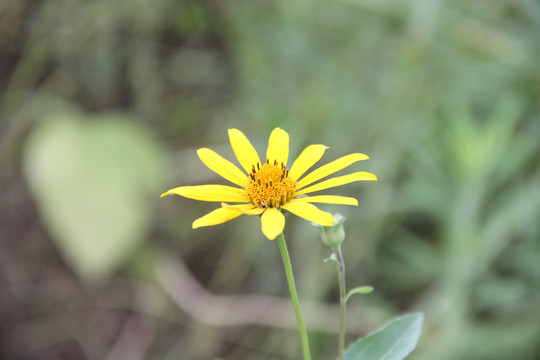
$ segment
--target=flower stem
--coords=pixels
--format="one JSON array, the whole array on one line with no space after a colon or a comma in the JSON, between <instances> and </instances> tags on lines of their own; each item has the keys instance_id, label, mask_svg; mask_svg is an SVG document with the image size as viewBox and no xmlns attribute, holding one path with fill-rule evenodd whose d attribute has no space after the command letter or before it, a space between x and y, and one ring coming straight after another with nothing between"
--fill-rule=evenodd
<instances>
[{"instance_id":1,"label":"flower stem","mask_svg":"<svg viewBox=\"0 0 540 360\"><path fill-rule=\"evenodd\" d=\"M290 294L293 304L294 309L296 316L300 333L303 355L305 360L311 360L311 354L310 356L308 337L306 328L301 311L295 285L292 268L289 255L283 234L277 236L276 240L278 244L283 261L287 280Z\"/></svg>"},{"instance_id":2,"label":"flower stem","mask_svg":"<svg viewBox=\"0 0 540 360\"><path fill-rule=\"evenodd\" d=\"M336 266L338 273L340 293L340 320L339 343L339 347L338 351L339 355L339 360L343 360L344 356L345 336L345 325L346 303L346 296L345 273L345 264L343 258L341 248L341 244L335 252L339 264L340 265Z\"/></svg>"}]
</instances>

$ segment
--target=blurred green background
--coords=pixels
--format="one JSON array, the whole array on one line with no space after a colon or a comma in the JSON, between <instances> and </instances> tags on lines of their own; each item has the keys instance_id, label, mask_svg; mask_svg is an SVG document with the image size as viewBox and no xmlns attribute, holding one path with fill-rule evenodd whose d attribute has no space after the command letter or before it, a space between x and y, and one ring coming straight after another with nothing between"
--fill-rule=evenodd
<instances>
[{"instance_id":1,"label":"blurred green background","mask_svg":"<svg viewBox=\"0 0 540 360\"><path fill-rule=\"evenodd\" d=\"M0 11L0 358L18 359L300 359L301 350L277 244L263 238L257 218L245 216L220 226L191 230L191 222L216 206L177 197L158 198L160 193L174 186L222 182L197 159L196 149L207 146L233 161L226 129L241 128L262 154L270 131L278 125L291 135L291 159L307 145L319 143L330 146L320 164L353 152L367 153L372 159L353 165L353 170L377 173L378 183L359 183L325 192L359 198L359 208L322 205L323 210L345 214L347 237L344 247L348 286L374 285L375 293L350 300L348 342L381 326L393 317L411 311L425 311L426 321L418 349L409 358L413 360L540 360L540 13L539 1L383 0L198 1L194 0L3 0ZM335 359L337 343L337 281L334 268L322 260L329 255L316 229L300 218L289 217L285 229L315 359Z\"/></svg>"}]
</instances>

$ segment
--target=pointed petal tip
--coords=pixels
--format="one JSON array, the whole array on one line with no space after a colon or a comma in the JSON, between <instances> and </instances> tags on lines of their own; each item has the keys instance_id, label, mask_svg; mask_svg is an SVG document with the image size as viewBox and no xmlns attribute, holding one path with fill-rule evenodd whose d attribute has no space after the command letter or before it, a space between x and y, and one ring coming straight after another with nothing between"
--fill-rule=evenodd
<instances>
[{"instance_id":1,"label":"pointed petal tip","mask_svg":"<svg viewBox=\"0 0 540 360\"><path fill-rule=\"evenodd\" d=\"M355 153L350 155L355 155L359 161L365 160L369 159L369 156L365 154L361 153Z\"/></svg>"},{"instance_id":2,"label":"pointed petal tip","mask_svg":"<svg viewBox=\"0 0 540 360\"><path fill-rule=\"evenodd\" d=\"M229 128L228 131L229 137L232 134L237 134L239 133L243 135L245 134L240 130L236 128Z\"/></svg>"},{"instance_id":3,"label":"pointed petal tip","mask_svg":"<svg viewBox=\"0 0 540 360\"><path fill-rule=\"evenodd\" d=\"M224 158L220 155L214 151L208 148L202 148L197 150L197 154L200 160L211 170L225 179L239 186L244 187L248 178L241 170L232 163Z\"/></svg>"},{"instance_id":4,"label":"pointed petal tip","mask_svg":"<svg viewBox=\"0 0 540 360\"><path fill-rule=\"evenodd\" d=\"M330 195L316 195L312 196L307 196L295 198L289 202L300 202L313 203L322 203L340 205L347 205L358 206L358 202L357 198L340 196Z\"/></svg>"},{"instance_id":5,"label":"pointed petal tip","mask_svg":"<svg viewBox=\"0 0 540 360\"><path fill-rule=\"evenodd\" d=\"M310 203L304 202L297 202L291 201L286 204L282 205L282 208L308 221L319 224L325 226L332 226L334 219L332 214L327 212L320 209L316 206Z\"/></svg>"},{"instance_id":6,"label":"pointed petal tip","mask_svg":"<svg viewBox=\"0 0 540 360\"><path fill-rule=\"evenodd\" d=\"M299 185L300 190L295 192L295 196L315 192L329 188L345 185L353 182L360 181L376 181L377 177L371 173L362 171L338 177L332 178L304 188L302 185Z\"/></svg>"},{"instance_id":7,"label":"pointed petal tip","mask_svg":"<svg viewBox=\"0 0 540 360\"><path fill-rule=\"evenodd\" d=\"M169 192L165 192L161 194L160 197L161 198L165 197L166 196L171 194Z\"/></svg>"},{"instance_id":8,"label":"pointed petal tip","mask_svg":"<svg viewBox=\"0 0 540 360\"><path fill-rule=\"evenodd\" d=\"M329 175L337 172L351 165L356 162L368 159L367 155L360 153L353 153L342 157L318 168L307 175L301 180L297 184L297 190L301 189Z\"/></svg>"},{"instance_id":9,"label":"pointed petal tip","mask_svg":"<svg viewBox=\"0 0 540 360\"><path fill-rule=\"evenodd\" d=\"M220 207L201 217L192 222L192 228L195 229L202 227L212 226L221 224L238 217L242 215L242 213L238 211L231 210L230 208L226 208Z\"/></svg>"},{"instance_id":10,"label":"pointed petal tip","mask_svg":"<svg viewBox=\"0 0 540 360\"><path fill-rule=\"evenodd\" d=\"M302 152L296 159L290 169L289 176L296 181L303 176L306 171L311 168L314 164L320 160L325 152L329 147L325 145L319 144L316 144L308 146Z\"/></svg>"},{"instance_id":11,"label":"pointed petal tip","mask_svg":"<svg viewBox=\"0 0 540 360\"><path fill-rule=\"evenodd\" d=\"M333 226L334 224L334 220L332 215L330 214L329 213L330 217L325 217L325 219L321 219L321 220L317 222L319 225L326 226Z\"/></svg>"},{"instance_id":12,"label":"pointed petal tip","mask_svg":"<svg viewBox=\"0 0 540 360\"><path fill-rule=\"evenodd\" d=\"M264 236L270 241L272 241L276 239L278 235L282 233L283 231L283 230L279 233L267 233L263 232Z\"/></svg>"},{"instance_id":13,"label":"pointed petal tip","mask_svg":"<svg viewBox=\"0 0 540 360\"><path fill-rule=\"evenodd\" d=\"M206 152L204 151L212 150L208 148L200 148L196 151L198 155L200 158L201 153Z\"/></svg>"}]
</instances>

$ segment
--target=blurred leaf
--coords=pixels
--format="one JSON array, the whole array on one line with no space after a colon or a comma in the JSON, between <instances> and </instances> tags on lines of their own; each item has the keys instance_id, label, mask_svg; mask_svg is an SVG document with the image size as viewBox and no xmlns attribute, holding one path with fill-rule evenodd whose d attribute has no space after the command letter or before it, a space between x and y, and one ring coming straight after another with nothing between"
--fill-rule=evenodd
<instances>
[{"instance_id":1,"label":"blurred leaf","mask_svg":"<svg viewBox=\"0 0 540 360\"><path fill-rule=\"evenodd\" d=\"M424 315L421 313L414 313L395 319L379 331L359 340L346 350L345 357L346 360L399 360L403 359L413 351L417 343L420 336Z\"/></svg>"},{"instance_id":2,"label":"blurred leaf","mask_svg":"<svg viewBox=\"0 0 540 360\"><path fill-rule=\"evenodd\" d=\"M462 340L457 346L458 355L454 358L467 359L537 359L538 335L538 316L529 312L527 322L518 316L514 316L512 320L501 320L488 323L478 322L465 329L462 335ZM481 344L490 344L488 346Z\"/></svg>"},{"instance_id":3,"label":"blurred leaf","mask_svg":"<svg viewBox=\"0 0 540 360\"><path fill-rule=\"evenodd\" d=\"M530 292L525 282L515 278L511 278L507 279L490 275L486 275L477 285L474 290L474 305L476 311L491 311L496 312L498 316L516 313L526 302L527 296Z\"/></svg>"},{"instance_id":4,"label":"blurred leaf","mask_svg":"<svg viewBox=\"0 0 540 360\"><path fill-rule=\"evenodd\" d=\"M392 279L392 289L395 291L401 291L404 289L421 288L433 281L433 278L440 276L441 270L440 266L441 260L441 254L436 246L405 228L398 228L379 255L381 266L381 272L390 279ZM424 228L423 231L427 232L428 230Z\"/></svg>"},{"instance_id":5,"label":"blurred leaf","mask_svg":"<svg viewBox=\"0 0 540 360\"><path fill-rule=\"evenodd\" d=\"M131 119L112 114L88 119L82 114L71 110L49 114L27 140L24 159L25 174L43 221L60 251L80 277L91 282L102 280L126 260L146 235L149 225L150 210L149 195L158 193L164 157L159 148L142 128Z\"/></svg>"}]
</instances>

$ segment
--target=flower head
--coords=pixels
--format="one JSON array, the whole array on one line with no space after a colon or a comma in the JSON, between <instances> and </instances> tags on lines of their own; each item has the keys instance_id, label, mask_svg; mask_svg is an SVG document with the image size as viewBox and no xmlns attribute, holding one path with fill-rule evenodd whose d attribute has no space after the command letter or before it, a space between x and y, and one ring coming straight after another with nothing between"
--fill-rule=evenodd
<instances>
[{"instance_id":1,"label":"flower head","mask_svg":"<svg viewBox=\"0 0 540 360\"><path fill-rule=\"evenodd\" d=\"M244 214L251 215L261 215L261 223L262 231L267 238L272 240L283 231L285 220L282 210L288 211L311 222L325 226L332 226L334 221L332 215L317 208L313 203L320 203L350 205L358 205L358 201L350 197L327 195L305 196L307 194L361 180L377 180L376 176L367 172L357 172L315 183L320 180L358 161L369 159L365 154L355 153L342 157L303 176L322 156L328 147L321 145L311 145L305 148L289 169L287 165L289 149L289 136L283 129L275 128L270 135L265 161L261 161L256 151L243 133L236 129L229 129L229 137L232 148L245 173L235 165L208 148L199 149L197 153L202 162L213 171L239 187L216 185L180 186L167 191L160 196L175 194L200 201L221 202L221 207L194 221L193 228L220 224ZM228 203L241 203L232 205Z\"/></svg>"}]
</instances>

